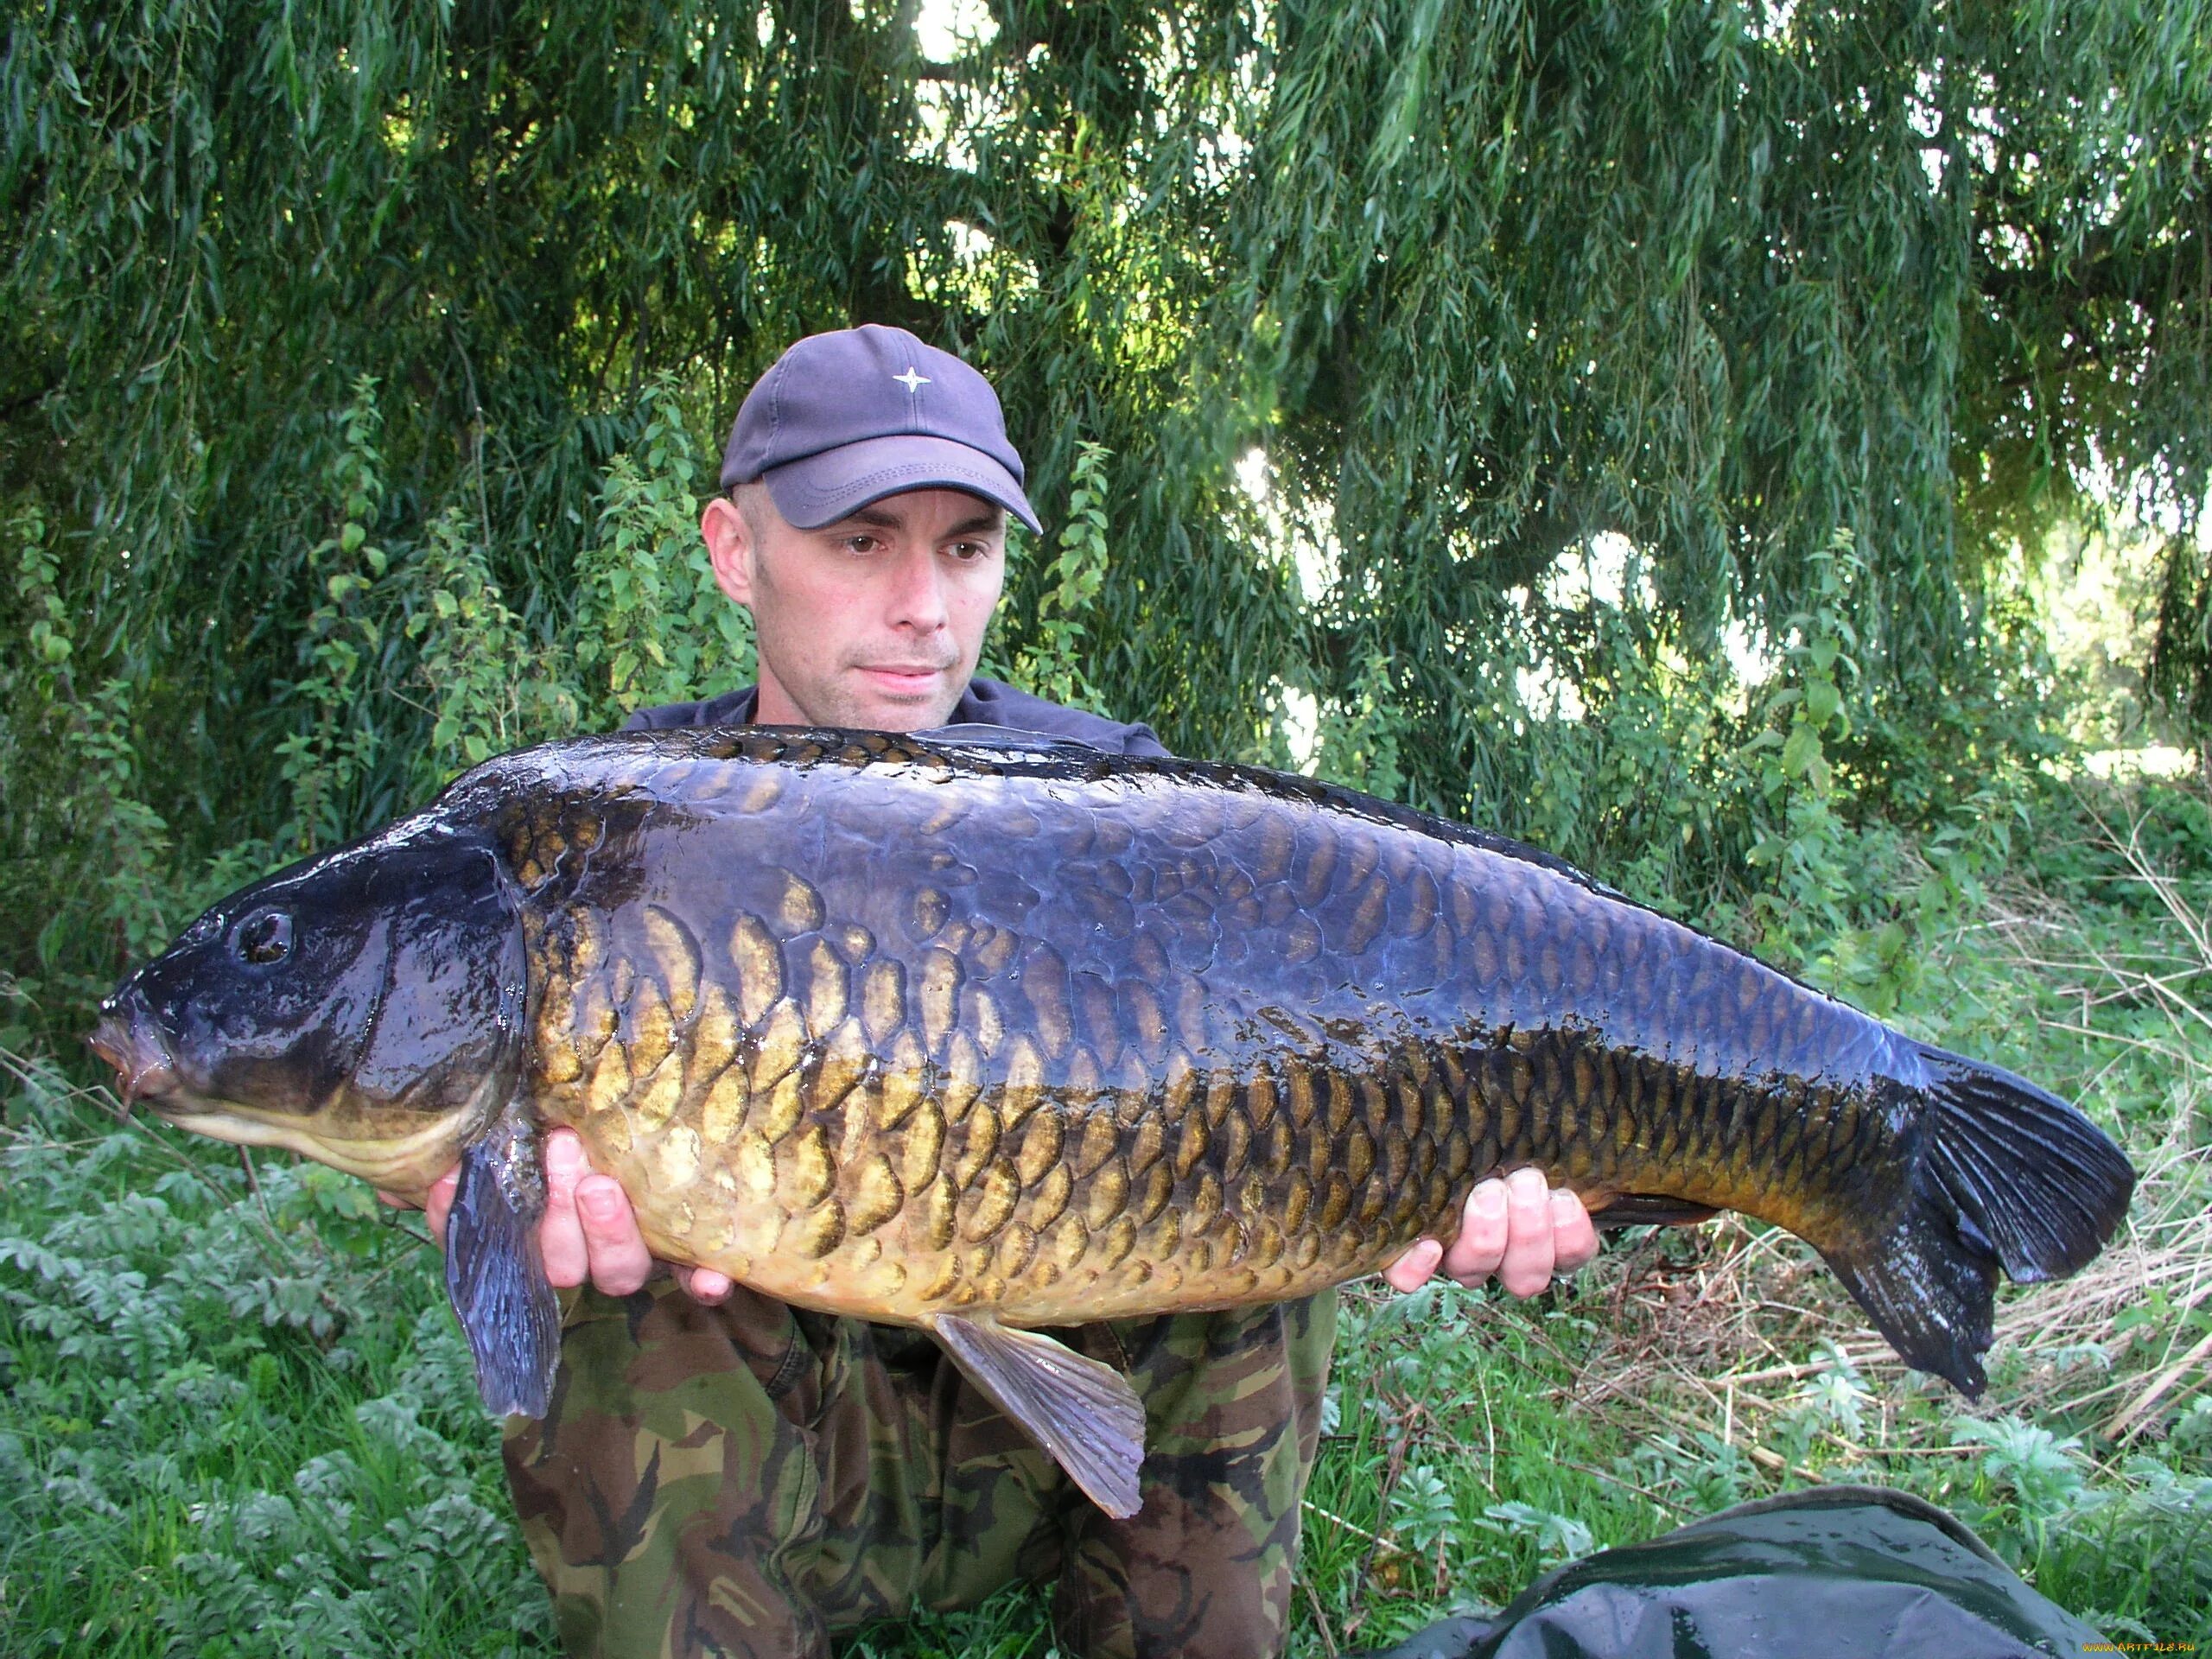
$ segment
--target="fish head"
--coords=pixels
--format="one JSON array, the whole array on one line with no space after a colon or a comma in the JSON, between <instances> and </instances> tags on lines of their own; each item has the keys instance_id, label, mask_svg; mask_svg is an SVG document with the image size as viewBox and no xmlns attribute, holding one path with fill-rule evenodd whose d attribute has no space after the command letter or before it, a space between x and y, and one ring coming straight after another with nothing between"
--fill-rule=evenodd
<instances>
[{"instance_id":1,"label":"fish head","mask_svg":"<svg viewBox=\"0 0 2212 1659\"><path fill-rule=\"evenodd\" d=\"M116 1070L125 1109L135 1100L178 1127L239 1144L283 1147L417 1198L504 1103L519 1065L526 977L518 901L486 842L408 821L366 841L292 867L220 900L105 1001L90 1046Z\"/></svg>"}]
</instances>

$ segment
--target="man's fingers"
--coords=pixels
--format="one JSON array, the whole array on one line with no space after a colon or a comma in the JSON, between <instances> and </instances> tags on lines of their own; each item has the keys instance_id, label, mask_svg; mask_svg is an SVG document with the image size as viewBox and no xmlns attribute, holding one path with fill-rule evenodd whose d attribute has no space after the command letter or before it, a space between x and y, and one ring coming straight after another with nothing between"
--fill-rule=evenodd
<instances>
[{"instance_id":1,"label":"man's fingers","mask_svg":"<svg viewBox=\"0 0 2212 1659\"><path fill-rule=\"evenodd\" d=\"M1510 1294L1522 1297L1535 1295L1548 1285L1555 1263L1553 1222L1548 1185L1541 1171L1523 1167L1508 1176L1508 1237L1503 1258L1497 1274L1501 1284Z\"/></svg>"},{"instance_id":2,"label":"man's fingers","mask_svg":"<svg viewBox=\"0 0 2212 1659\"><path fill-rule=\"evenodd\" d=\"M459 1170L457 1166L434 1181L427 1191L424 1205L426 1222L430 1236L442 1250L444 1247L448 1217L457 1187Z\"/></svg>"},{"instance_id":3,"label":"man's fingers","mask_svg":"<svg viewBox=\"0 0 2212 1659\"><path fill-rule=\"evenodd\" d=\"M1410 1292L1420 1288L1433 1276L1444 1254L1444 1247L1433 1238L1420 1239L1380 1275L1395 1288L1402 1292Z\"/></svg>"},{"instance_id":4,"label":"man's fingers","mask_svg":"<svg viewBox=\"0 0 2212 1659\"><path fill-rule=\"evenodd\" d=\"M1507 1239L1508 1206L1507 1189L1504 1181L1493 1178L1478 1182L1471 1191L1464 1209L1460 1233L1443 1258L1443 1269L1465 1287L1476 1288L1496 1272L1503 1261Z\"/></svg>"},{"instance_id":5,"label":"man's fingers","mask_svg":"<svg viewBox=\"0 0 2212 1659\"><path fill-rule=\"evenodd\" d=\"M538 1230L541 1255L549 1281L559 1289L582 1284L591 1268L584 1230L575 1205L577 1183L590 1173L580 1138L571 1129L556 1128L547 1135L543 1154L547 1190L546 1209Z\"/></svg>"},{"instance_id":6,"label":"man's fingers","mask_svg":"<svg viewBox=\"0 0 2212 1659\"><path fill-rule=\"evenodd\" d=\"M1503 1179L1493 1178L1478 1182L1468 1195L1458 1237L1446 1248L1426 1238L1410 1249L1381 1275L1398 1291L1417 1290L1439 1268L1464 1286L1475 1288L1495 1274L1505 1289L1517 1296L1532 1296L1548 1286L1554 1272L1571 1272L1586 1264L1598 1252L1595 1228L1580 1198L1570 1190L1549 1191L1541 1171L1523 1167Z\"/></svg>"},{"instance_id":7,"label":"man's fingers","mask_svg":"<svg viewBox=\"0 0 2212 1659\"><path fill-rule=\"evenodd\" d=\"M569 1287L589 1281L602 1294L628 1295L645 1285L653 1263L638 1226L633 1208L619 1181L592 1171L580 1137L572 1130L560 1128L548 1134L544 1151L548 1203L540 1230L540 1245L548 1278L556 1287ZM720 1301L729 1294L729 1281L724 1275L707 1274L702 1301Z\"/></svg>"},{"instance_id":8,"label":"man's fingers","mask_svg":"<svg viewBox=\"0 0 2212 1659\"><path fill-rule=\"evenodd\" d=\"M679 1267L672 1269L679 1285L691 1299L705 1306L719 1305L728 1298L734 1288L734 1283L727 1275L711 1268Z\"/></svg>"},{"instance_id":9,"label":"man's fingers","mask_svg":"<svg viewBox=\"0 0 2212 1659\"><path fill-rule=\"evenodd\" d=\"M1555 1274L1576 1271L1595 1258L1599 1249L1598 1234L1586 1208L1578 1195L1562 1188L1551 1193L1551 1205Z\"/></svg>"},{"instance_id":10,"label":"man's fingers","mask_svg":"<svg viewBox=\"0 0 2212 1659\"><path fill-rule=\"evenodd\" d=\"M619 1182L601 1174L585 1175L575 1185L575 1207L586 1243L592 1284L605 1295L628 1295L643 1287L652 1269L652 1258L638 1227L632 1205Z\"/></svg>"}]
</instances>

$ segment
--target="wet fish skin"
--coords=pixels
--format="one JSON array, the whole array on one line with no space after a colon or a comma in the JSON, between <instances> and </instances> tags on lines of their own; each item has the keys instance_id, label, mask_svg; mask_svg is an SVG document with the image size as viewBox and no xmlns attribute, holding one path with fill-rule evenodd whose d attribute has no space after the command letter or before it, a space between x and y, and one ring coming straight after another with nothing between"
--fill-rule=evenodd
<instances>
[{"instance_id":1,"label":"wet fish skin","mask_svg":"<svg viewBox=\"0 0 2212 1659\"><path fill-rule=\"evenodd\" d=\"M532 1025L540 1116L583 1133L598 1165L621 1178L657 1249L711 1264L787 1300L885 1319L982 1303L1012 1322L1040 1325L1303 1293L1384 1262L1449 1213L1475 1177L1503 1160L1536 1161L1592 1188L1611 1172L1613 1122L1578 1123L1573 1046L1530 1027L1464 1043L1433 1034L1461 1023L1349 1007L1345 990L1388 981L1415 944L1429 944L1428 980L1452 981L1460 948L1434 899L1390 928L1378 834L1274 801L1208 797L1166 861L1128 823L1061 798L1057 845L1019 779L961 777L918 788L890 770L767 761L708 802L699 784L656 782L656 798L744 823L731 836L774 852L738 865L702 836L696 860L671 836L642 886L627 860L613 861L620 898L584 876L556 903L529 909L532 981L549 988ZM512 865L552 872L574 826L536 817L515 826ZM1513 935L1483 950L1527 979L1526 947Z\"/></svg>"},{"instance_id":2,"label":"wet fish skin","mask_svg":"<svg viewBox=\"0 0 2212 1659\"><path fill-rule=\"evenodd\" d=\"M2123 1213L2133 1172L2086 1118L2017 1077L1930 1049L1515 843L1306 779L1201 764L1107 758L1076 746L748 730L576 740L490 762L385 836L249 889L118 995L109 1046L162 1045L180 1121L237 1139L252 1132L349 1167L321 1123L404 1125L410 1147L378 1173L425 1182L519 1107L535 1126L572 1125L628 1192L657 1254L710 1266L801 1305L931 1326L969 1367L1021 1394L1035 1365L1005 1330L1294 1296L1375 1269L1423 1235L1449 1239L1475 1180L1524 1164L1626 1217L1733 1207L1812 1241L1909 1360L1977 1389L1996 1272L2048 1277L2086 1262ZM377 1020L361 1058L378 1077L442 1069L442 1116L399 1116L322 1068L315 1100L223 1096L221 1055L181 1053L177 987L218 1003L233 988L207 949L275 904L312 938L316 891L350 870L340 908L372 887L512 922L454 935L441 982L498 982L521 1019L507 1038L417 1043ZM446 843L474 850L460 904L448 852L427 889L407 871ZM464 1052L481 1074L463 1109L453 1104ZM188 1103L212 1092L238 1109L194 1121Z\"/></svg>"},{"instance_id":3,"label":"wet fish skin","mask_svg":"<svg viewBox=\"0 0 2212 1659\"><path fill-rule=\"evenodd\" d=\"M571 1124L631 1192L652 1244L803 1304L892 1320L982 1306L1009 1324L1040 1325L1298 1295L1382 1266L1420 1236L1452 1237L1467 1189L1493 1170L1534 1164L1601 1211L1632 1194L1758 1215L1808 1237L1860 1289L1917 1210L1930 1080L1959 1063L1520 847L1309 782L1200 765L748 733L700 741L687 760L653 750L652 807L597 874L562 856L620 784L628 751L610 751L603 782L514 811L501 831L523 882L536 1005L532 1100L544 1122ZM2126 1202L2125 1163L2072 1109L2034 1090L2028 1109L2063 1126L2090 1173L2044 1236L2006 1240L2028 1275L2069 1271L2093 1253ZM1972 1319L1931 1354L1925 1331L1912 1358L1978 1387Z\"/></svg>"}]
</instances>

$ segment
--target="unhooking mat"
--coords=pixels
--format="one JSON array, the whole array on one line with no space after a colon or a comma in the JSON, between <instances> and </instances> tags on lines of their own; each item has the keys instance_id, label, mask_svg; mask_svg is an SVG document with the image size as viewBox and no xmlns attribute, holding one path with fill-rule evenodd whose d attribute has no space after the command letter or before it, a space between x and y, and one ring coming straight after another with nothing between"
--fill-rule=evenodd
<instances>
[{"instance_id":1,"label":"unhooking mat","mask_svg":"<svg viewBox=\"0 0 2212 1659\"><path fill-rule=\"evenodd\" d=\"M1866 1486L1836 1484L1740 1505L1640 1545L1604 1551L1549 1573L1492 1618L1452 1618L1369 1659L2012 1659L2113 1650L2094 1630L2032 1590L1961 1522L1915 1496Z\"/></svg>"}]
</instances>

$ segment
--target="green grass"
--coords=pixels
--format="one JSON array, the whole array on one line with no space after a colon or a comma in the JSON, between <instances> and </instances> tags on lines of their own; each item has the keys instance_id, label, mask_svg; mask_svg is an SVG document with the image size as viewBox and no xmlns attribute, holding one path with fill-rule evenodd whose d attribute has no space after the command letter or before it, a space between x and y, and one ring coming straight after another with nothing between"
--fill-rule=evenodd
<instances>
[{"instance_id":1,"label":"green grass","mask_svg":"<svg viewBox=\"0 0 2212 1659\"><path fill-rule=\"evenodd\" d=\"M1817 1480L1860 1479L1914 1490L1961 1516L2049 1595L2120 1639L2212 1642L2212 966L2201 927L2212 895L2212 831L2196 798L2170 791L2102 801L2113 834L2055 833L1923 956L1897 1021L1923 1036L2005 1062L2082 1099L2150 1171L2126 1235L2076 1281L2006 1296L1989 1394L1976 1406L1898 1368L1795 1240L1739 1221L1616 1239L1597 1268L1528 1305L1447 1287L1405 1299L1360 1289L1348 1295L1324 1450L1308 1497L1294 1655L1384 1644L1452 1608L1498 1605L1560 1559L1657 1535L1727 1503ZM148 1123L117 1124L99 1092L72 1086L53 1065L13 1059L0 1184L0 1650L11 1655L550 1654L546 1600L527 1564L428 1246L343 1177L271 1156L249 1169L235 1154ZM849 1650L877 1659L1046 1654L1043 1600L1019 1589L969 1612L864 1631ZM2130 861L2129 808L2149 813Z\"/></svg>"}]
</instances>

